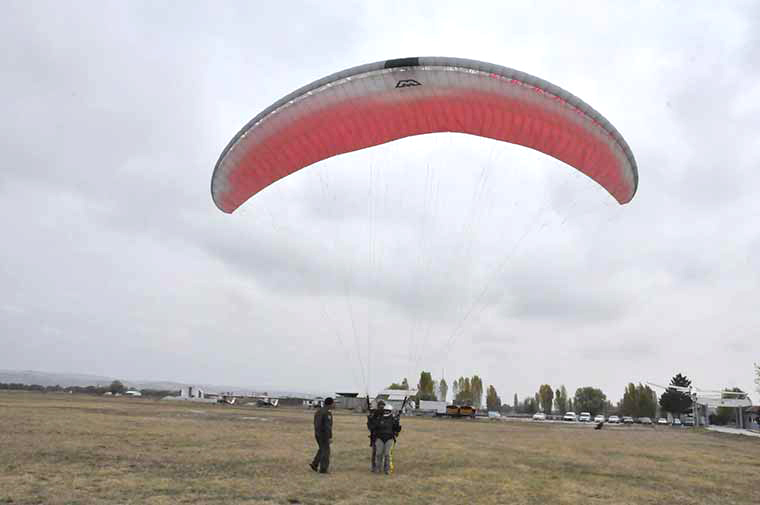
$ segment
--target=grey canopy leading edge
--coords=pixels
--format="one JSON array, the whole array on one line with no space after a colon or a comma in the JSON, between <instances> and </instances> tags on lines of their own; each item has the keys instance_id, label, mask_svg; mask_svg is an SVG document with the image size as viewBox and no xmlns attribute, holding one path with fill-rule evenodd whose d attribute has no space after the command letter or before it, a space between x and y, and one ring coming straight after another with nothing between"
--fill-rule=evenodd
<instances>
[{"instance_id":1,"label":"grey canopy leading edge","mask_svg":"<svg viewBox=\"0 0 760 505\"><path fill-rule=\"evenodd\" d=\"M300 169L330 157L415 135L442 132L459 132L517 144L534 149L565 162L595 180L621 204L628 203L636 193L638 182L637 166L631 149L613 125L582 100L555 85L520 71L488 63L458 58L421 57L382 61L347 69L316 81L280 99L253 118L225 147L215 167L211 183L213 201L224 212L231 213L251 197L272 183Z\"/></svg>"}]
</instances>

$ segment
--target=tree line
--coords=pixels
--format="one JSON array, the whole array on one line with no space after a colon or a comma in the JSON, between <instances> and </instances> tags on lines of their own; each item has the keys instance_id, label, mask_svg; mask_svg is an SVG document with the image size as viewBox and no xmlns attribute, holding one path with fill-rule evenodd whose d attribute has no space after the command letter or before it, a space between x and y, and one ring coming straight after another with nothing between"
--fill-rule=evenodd
<instances>
[{"instance_id":1,"label":"tree line","mask_svg":"<svg viewBox=\"0 0 760 505\"><path fill-rule=\"evenodd\" d=\"M614 405L601 389L590 386L577 388L574 394L571 398L565 386L555 389L547 384L541 385L533 398L525 398L521 404L515 394L513 405L509 410L516 413L531 414L538 412L562 415L568 412L588 412L592 416L601 415L617 415L637 417L656 417L658 402L657 393L647 385L629 383L626 387L622 398ZM677 415L688 410L691 401L688 396L669 389L666 394L662 409ZM688 406L684 405L682 395L688 400Z\"/></svg>"},{"instance_id":2,"label":"tree line","mask_svg":"<svg viewBox=\"0 0 760 505\"><path fill-rule=\"evenodd\" d=\"M121 381L116 380L107 386L96 386L92 385L84 386L62 386L58 385L50 386L44 386L36 384L10 383L0 383L0 390L32 391L50 393L60 392L81 394L102 395L109 392L113 394L124 394L128 390ZM153 397L177 396L179 391L148 389L140 389L141 396Z\"/></svg>"},{"instance_id":3,"label":"tree line","mask_svg":"<svg viewBox=\"0 0 760 505\"><path fill-rule=\"evenodd\" d=\"M481 409L484 391L482 379L477 375L470 377L461 377L453 381L451 388L453 398L452 403L456 405L466 405ZM421 400L436 401L448 401L449 386L444 377L437 381L433 379L431 372L422 371L417 386L417 394L409 398L417 403ZM494 386L490 384L486 392L486 405L502 405ZM409 383L406 377L399 383L393 383L386 389L395 390L410 390Z\"/></svg>"},{"instance_id":4,"label":"tree line","mask_svg":"<svg viewBox=\"0 0 760 505\"><path fill-rule=\"evenodd\" d=\"M662 412L668 412L675 416L687 413L692 409L692 400L688 394L677 390L669 388L659 396L649 385L628 383L620 400L614 404L601 389L590 386L577 388L571 397L565 385L555 388L548 384L542 384L534 395L520 400L515 393L511 405L503 403L495 387L491 384L484 390L484 381L476 374L470 377L460 377L451 383L452 403L459 406L466 405L479 409L484 407L489 411L497 411L502 413L531 414L538 412L563 415L567 412L589 412L593 417L600 414L655 418L659 407ZM417 386L417 394L410 398L418 403L422 400L448 400L449 385L444 379L434 380L430 372L422 371ZM670 386L689 387L692 382L684 375L679 373L670 379ZM404 378L401 382L391 384L388 389L405 390L410 389L408 379ZM721 422L723 417L730 416L733 409L719 409L715 420ZM755 367L760 387L760 367ZM482 404L485 392L485 405Z\"/></svg>"}]
</instances>

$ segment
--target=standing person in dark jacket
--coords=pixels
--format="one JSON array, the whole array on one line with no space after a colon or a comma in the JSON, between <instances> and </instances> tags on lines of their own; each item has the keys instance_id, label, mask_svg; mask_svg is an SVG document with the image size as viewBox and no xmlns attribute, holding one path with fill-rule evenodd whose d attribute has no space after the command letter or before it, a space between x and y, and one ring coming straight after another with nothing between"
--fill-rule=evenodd
<instances>
[{"instance_id":1,"label":"standing person in dark jacket","mask_svg":"<svg viewBox=\"0 0 760 505\"><path fill-rule=\"evenodd\" d=\"M375 442L375 451L376 455L374 472L378 473L382 470L385 474L390 474L390 451L392 446L401 430L399 418L393 415L391 404L384 407L383 415L378 420L375 426L376 441Z\"/></svg>"},{"instance_id":2,"label":"standing person in dark jacket","mask_svg":"<svg viewBox=\"0 0 760 505\"><path fill-rule=\"evenodd\" d=\"M329 397L324 400L324 405L314 414L314 427L315 437L319 448L310 466L313 471L321 473L328 473L330 458L330 445L332 438L332 428L333 420L331 411L334 403L332 398Z\"/></svg>"},{"instance_id":3,"label":"standing person in dark jacket","mask_svg":"<svg viewBox=\"0 0 760 505\"><path fill-rule=\"evenodd\" d=\"M370 433L369 437L370 439L370 446L372 447L371 462L371 468L374 473L376 470L376 427L379 420L383 415L385 404L384 400L378 400L376 409L370 411L367 417L367 427Z\"/></svg>"}]
</instances>

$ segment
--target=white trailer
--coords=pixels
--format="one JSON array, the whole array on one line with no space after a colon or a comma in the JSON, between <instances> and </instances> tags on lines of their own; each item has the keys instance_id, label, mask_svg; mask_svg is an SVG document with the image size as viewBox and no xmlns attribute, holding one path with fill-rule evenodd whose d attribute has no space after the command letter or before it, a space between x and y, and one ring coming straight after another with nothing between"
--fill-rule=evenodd
<instances>
[{"instance_id":1,"label":"white trailer","mask_svg":"<svg viewBox=\"0 0 760 505\"><path fill-rule=\"evenodd\" d=\"M442 415L446 415L446 401L431 401L421 400L420 405L418 410L422 413L434 414L438 416Z\"/></svg>"}]
</instances>

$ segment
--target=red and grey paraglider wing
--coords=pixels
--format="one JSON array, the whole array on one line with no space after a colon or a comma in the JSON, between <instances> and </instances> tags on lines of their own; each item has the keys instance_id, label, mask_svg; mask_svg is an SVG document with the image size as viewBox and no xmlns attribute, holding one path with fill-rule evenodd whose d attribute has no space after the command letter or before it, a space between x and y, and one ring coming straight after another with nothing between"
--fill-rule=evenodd
<instances>
[{"instance_id":1,"label":"red and grey paraglider wing","mask_svg":"<svg viewBox=\"0 0 760 505\"><path fill-rule=\"evenodd\" d=\"M460 132L522 145L554 157L574 167L599 183L621 204L629 202L636 192L638 181L636 162L625 140L605 118L578 98L551 83L513 69L465 59L422 57L384 61L352 68L321 79L290 94L260 113L235 136L222 153L213 173L211 189L214 202L222 211L231 212L268 185L300 169L326 158L415 135L439 132Z\"/></svg>"}]
</instances>

